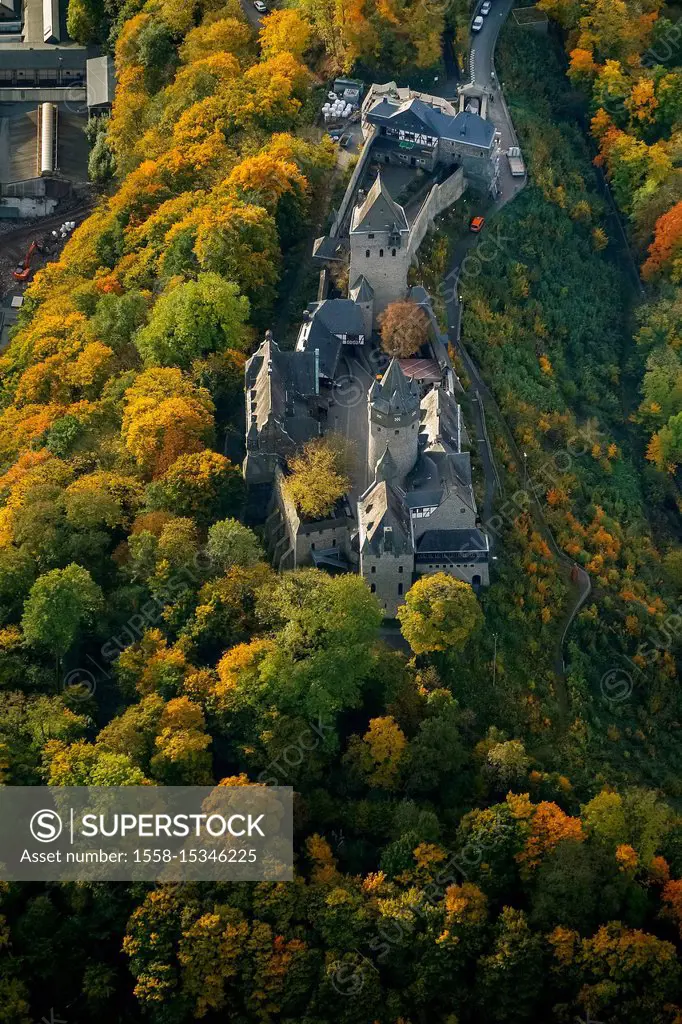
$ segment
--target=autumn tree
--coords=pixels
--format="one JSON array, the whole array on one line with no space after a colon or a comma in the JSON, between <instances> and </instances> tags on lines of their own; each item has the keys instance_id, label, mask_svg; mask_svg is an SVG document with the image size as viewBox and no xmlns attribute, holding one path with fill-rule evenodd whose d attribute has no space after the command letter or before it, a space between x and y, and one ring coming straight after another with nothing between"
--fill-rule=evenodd
<instances>
[{"instance_id":1,"label":"autumn tree","mask_svg":"<svg viewBox=\"0 0 682 1024\"><path fill-rule=\"evenodd\" d=\"M213 404L206 390L194 386L176 367L170 368L152 368L140 374L123 396L124 406L122 433L125 445L129 452L144 469L157 476L165 472L181 455L202 451L211 436L213 427Z\"/></svg>"},{"instance_id":2,"label":"autumn tree","mask_svg":"<svg viewBox=\"0 0 682 1024\"><path fill-rule=\"evenodd\" d=\"M165 785L209 785L211 781L211 756L209 750L211 739L205 730L205 719L200 707L189 700L185 695L171 700L164 707L160 717L155 744L156 751L149 762L152 776Z\"/></svg>"},{"instance_id":3,"label":"autumn tree","mask_svg":"<svg viewBox=\"0 0 682 1024\"><path fill-rule=\"evenodd\" d=\"M331 514L337 501L349 490L350 480L346 472L346 456L337 443L327 438L308 442L300 453L289 459L289 473L284 482L285 490L300 516L312 519L323 519Z\"/></svg>"},{"instance_id":4,"label":"autumn tree","mask_svg":"<svg viewBox=\"0 0 682 1024\"><path fill-rule=\"evenodd\" d=\"M357 766L370 786L390 790L397 788L401 760L407 744L407 739L391 715L371 720L367 731L362 738L358 736L352 737L347 755L349 762Z\"/></svg>"},{"instance_id":5,"label":"autumn tree","mask_svg":"<svg viewBox=\"0 0 682 1024\"><path fill-rule=\"evenodd\" d=\"M388 305L385 311L379 317L382 347L388 355L400 358L408 358L418 352L427 341L429 336L429 318L422 307L410 301L397 301Z\"/></svg>"},{"instance_id":6,"label":"autumn tree","mask_svg":"<svg viewBox=\"0 0 682 1024\"><path fill-rule=\"evenodd\" d=\"M682 244L682 202L679 202L660 217L656 223L654 239L649 248L648 256L642 267L642 274L647 279L652 279L664 272L669 273L673 280L678 281L682 268L677 266Z\"/></svg>"},{"instance_id":7,"label":"autumn tree","mask_svg":"<svg viewBox=\"0 0 682 1024\"><path fill-rule=\"evenodd\" d=\"M423 576L408 591L405 604L397 611L403 635L415 654L461 648L483 621L482 612L471 586L444 573L440 572Z\"/></svg>"},{"instance_id":8,"label":"autumn tree","mask_svg":"<svg viewBox=\"0 0 682 1024\"><path fill-rule=\"evenodd\" d=\"M667 424L660 429L652 438L647 449L646 457L660 469L674 473L682 460L682 411L669 419Z\"/></svg>"},{"instance_id":9,"label":"autumn tree","mask_svg":"<svg viewBox=\"0 0 682 1024\"><path fill-rule=\"evenodd\" d=\"M263 20L260 36L261 51L268 57L272 56L283 51L287 51L300 59L308 48L311 38L311 25L297 10L286 9L272 12Z\"/></svg>"},{"instance_id":10,"label":"autumn tree","mask_svg":"<svg viewBox=\"0 0 682 1024\"><path fill-rule=\"evenodd\" d=\"M240 471L224 456L209 449L182 455L173 462L162 476L148 488L148 504L151 509L165 509L178 516L190 517L203 526L239 510L243 500L244 488Z\"/></svg>"}]
</instances>

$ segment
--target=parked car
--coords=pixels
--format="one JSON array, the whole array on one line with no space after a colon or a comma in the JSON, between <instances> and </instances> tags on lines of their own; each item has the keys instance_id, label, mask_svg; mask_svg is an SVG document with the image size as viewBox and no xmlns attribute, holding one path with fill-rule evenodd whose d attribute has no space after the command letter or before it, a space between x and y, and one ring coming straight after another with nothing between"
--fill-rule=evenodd
<instances>
[{"instance_id":1,"label":"parked car","mask_svg":"<svg viewBox=\"0 0 682 1024\"><path fill-rule=\"evenodd\" d=\"M481 216L476 216L471 219L470 225L470 231L473 233L480 233L483 228L485 223L485 219Z\"/></svg>"},{"instance_id":2,"label":"parked car","mask_svg":"<svg viewBox=\"0 0 682 1024\"><path fill-rule=\"evenodd\" d=\"M480 9L480 14L484 16L488 15L491 9L491 4L490 0L485 0Z\"/></svg>"},{"instance_id":3,"label":"parked car","mask_svg":"<svg viewBox=\"0 0 682 1024\"><path fill-rule=\"evenodd\" d=\"M472 23L472 32L478 32L482 29L484 21L482 16L478 15L474 19Z\"/></svg>"},{"instance_id":4,"label":"parked car","mask_svg":"<svg viewBox=\"0 0 682 1024\"><path fill-rule=\"evenodd\" d=\"M253 4L255 9L260 13L267 13L268 9L265 3L261 0L254 0Z\"/></svg>"}]
</instances>

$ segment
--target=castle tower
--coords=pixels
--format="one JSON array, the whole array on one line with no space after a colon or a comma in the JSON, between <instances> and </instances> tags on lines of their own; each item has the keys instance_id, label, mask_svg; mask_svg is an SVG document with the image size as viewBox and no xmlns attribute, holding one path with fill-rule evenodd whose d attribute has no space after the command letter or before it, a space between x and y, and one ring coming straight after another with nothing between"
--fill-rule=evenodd
<instances>
[{"instance_id":1,"label":"castle tower","mask_svg":"<svg viewBox=\"0 0 682 1024\"><path fill-rule=\"evenodd\" d=\"M401 484L417 461L420 414L420 402L417 384L405 376L397 359L393 358L381 381L375 381L368 394L369 439L368 458L370 477L376 472L377 463L383 459L385 464L387 448L396 471L396 483Z\"/></svg>"},{"instance_id":2,"label":"castle tower","mask_svg":"<svg viewBox=\"0 0 682 1024\"><path fill-rule=\"evenodd\" d=\"M365 338L369 340L372 334L374 318L374 294L373 289L365 277L362 274L354 283L349 291L349 295L361 309L363 318Z\"/></svg>"},{"instance_id":3,"label":"castle tower","mask_svg":"<svg viewBox=\"0 0 682 1024\"><path fill-rule=\"evenodd\" d=\"M349 279L354 286L363 276L372 291L374 320L393 301L404 299L407 293L407 281L411 258L409 242L409 229L404 209L393 200L379 173L365 199L358 203L353 212L350 231L350 266Z\"/></svg>"}]
</instances>

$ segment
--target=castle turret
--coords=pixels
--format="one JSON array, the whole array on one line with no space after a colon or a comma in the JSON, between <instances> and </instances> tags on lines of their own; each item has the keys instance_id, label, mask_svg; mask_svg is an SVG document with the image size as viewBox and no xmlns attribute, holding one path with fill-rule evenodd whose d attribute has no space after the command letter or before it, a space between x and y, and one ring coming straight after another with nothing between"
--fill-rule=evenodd
<instances>
[{"instance_id":1,"label":"castle turret","mask_svg":"<svg viewBox=\"0 0 682 1024\"><path fill-rule=\"evenodd\" d=\"M350 266L349 279L355 289L360 278L364 277L367 286L365 292L371 289L373 321L392 302L404 298L407 293L407 281L411 258L409 242L410 234L407 218L403 207L393 200L379 172L368 194L356 204L352 215L350 233Z\"/></svg>"},{"instance_id":2,"label":"castle turret","mask_svg":"<svg viewBox=\"0 0 682 1024\"><path fill-rule=\"evenodd\" d=\"M420 400L416 383L405 376L398 361L394 357L380 382L375 382L368 395L369 438L368 457L370 473L375 473L378 462L386 457L387 448L392 462L391 471L395 465L396 483L401 484L417 461L420 414Z\"/></svg>"}]
</instances>

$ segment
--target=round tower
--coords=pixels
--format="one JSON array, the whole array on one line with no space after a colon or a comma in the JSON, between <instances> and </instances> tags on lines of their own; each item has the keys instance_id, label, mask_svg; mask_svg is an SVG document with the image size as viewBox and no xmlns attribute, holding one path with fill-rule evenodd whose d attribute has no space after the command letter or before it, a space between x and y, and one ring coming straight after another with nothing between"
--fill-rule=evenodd
<instances>
[{"instance_id":1,"label":"round tower","mask_svg":"<svg viewBox=\"0 0 682 1024\"><path fill-rule=\"evenodd\" d=\"M370 476L374 476L377 463L385 454L387 446L396 469L397 483L402 484L405 478L414 467L417 460L420 416L420 403L418 390L415 382L407 378L400 367L398 360L394 357L381 381L375 381L368 394L369 439L368 448L368 457Z\"/></svg>"}]
</instances>

